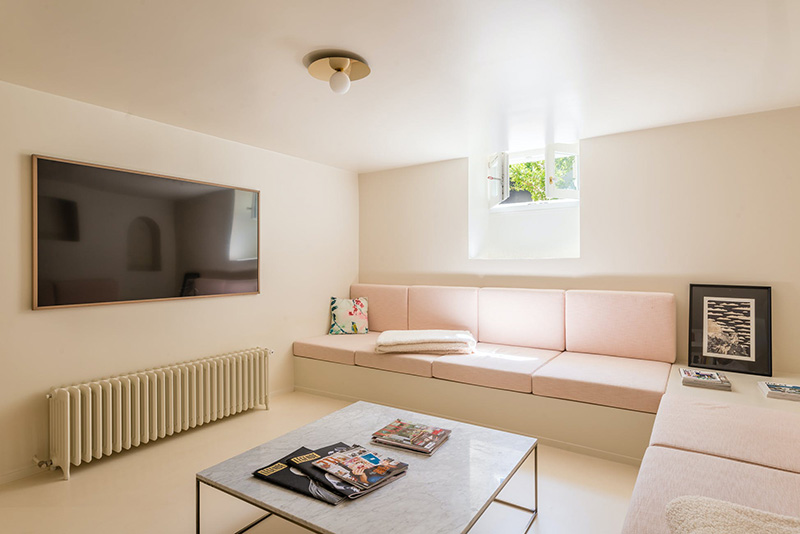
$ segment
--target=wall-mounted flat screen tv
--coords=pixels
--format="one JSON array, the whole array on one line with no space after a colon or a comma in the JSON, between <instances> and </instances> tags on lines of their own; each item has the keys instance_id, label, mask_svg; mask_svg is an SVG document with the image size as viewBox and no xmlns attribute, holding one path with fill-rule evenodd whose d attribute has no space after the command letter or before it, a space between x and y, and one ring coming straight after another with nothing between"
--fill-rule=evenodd
<instances>
[{"instance_id":1,"label":"wall-mounted flat screen tv","mask_svg":"<svg viewBox=\"0 0 800 534\"><path fill-rule=\"evenodd\" d=\"M259 293L259 195L258 191L33 155L34 268L33 309L166 299Z\"/></svg>"}]
</instances>

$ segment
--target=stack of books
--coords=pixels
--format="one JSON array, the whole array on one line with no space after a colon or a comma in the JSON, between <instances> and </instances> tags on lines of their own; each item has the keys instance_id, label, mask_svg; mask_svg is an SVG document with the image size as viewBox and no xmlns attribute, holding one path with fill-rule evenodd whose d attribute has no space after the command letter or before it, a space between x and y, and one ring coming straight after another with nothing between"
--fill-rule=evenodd
<instances>
[{"instance_id":1,"label":"stack of books","mask_svg":"<svg viewBox=\"0 0 800 534\"><path fill-rule=\"evenodd\" d=\"M731 391L731 383L723 373L712 371L704 371L682 368L680 370L683 385L688 386L728 391Z\"/></svg>"},{"instance_id":2,"label":"stack of books","mask_svg":"<svg viewBox=\"0 0 800 534\"><path fill-rule=\"evenodd\" d=\"M333 505L339 504L346 499L354 499L367 494L405 475L409 465L368 450L358 445L349 445L340 442L317 450L301 447L290 454L254 472L254 476L263 480Z\"/></svg>"},{"instance_id":3,"label":"stack of books","mask_svg":"<svg viewBox=\"0 0 800 534\"><path fill-rule=\"evenodd\" d=\"M372 443L391 446L423 453L429 455L434 453L450 436L452 430L411 423L396 419L395 421L372 434Z\"/></svg>"},{"instance_id":4,"label":"stack of books","mask_svg":"<svg viewBox=\"0 0 800 534\"><path fill-rule=\"evenodd\" d=\"M765 393L766 397L771 398L784 399L797 401L800 400L800 386L766 381L758 383L760 389Z\"/></svg>"}]
</instances>

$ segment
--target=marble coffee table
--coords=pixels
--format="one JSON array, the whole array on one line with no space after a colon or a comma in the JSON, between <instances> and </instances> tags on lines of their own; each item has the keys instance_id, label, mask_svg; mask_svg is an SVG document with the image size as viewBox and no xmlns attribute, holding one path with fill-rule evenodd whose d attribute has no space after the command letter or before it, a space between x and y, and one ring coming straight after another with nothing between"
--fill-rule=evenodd
<instances>
[{"instance_id":1,"label":"marble coffee table","mask_svg":"<svg viewBox=\"0 0 800 534\"><path fill-rule=\"evenodd\" d=\"M200 485L205 484L265 510L269 513L238 532L243 532L273 514L316 533L325 534L358 534L461 533L469 531L492 502L502 502L533 514L524 532L529 529L537 515L538 491L537 439L365 402L358 402L196 474L196 531L200 534ZM407 475L366 496L333 506L270 484L252 476L252 472L304 446L314 449L339 441L367 446L409 464ZM371 434L397 418L453 430L451 436L432 457L369 443ZM504 486L532 453L534 457L533 507L529 509L496 498Z\"/></svg>"}]
</instances>

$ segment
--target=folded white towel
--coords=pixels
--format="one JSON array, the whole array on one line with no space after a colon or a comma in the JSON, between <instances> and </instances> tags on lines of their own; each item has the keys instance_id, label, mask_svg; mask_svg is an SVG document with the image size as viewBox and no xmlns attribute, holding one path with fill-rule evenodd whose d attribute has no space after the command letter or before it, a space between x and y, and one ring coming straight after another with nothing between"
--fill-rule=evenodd
<instances>
[{"instance_id":1,"label":"folded white towel","mask_svg":"<svg viewBox=\"0 0 800 534\"><path fill-rule=\"evenodd\" d=\"M462 343L423 343L376 346L376 352L381 353L408 353L441 354L468 354L473 353L474 349Z\"/></svg>"},{"instance_id":2,"label":"folded white towel","mask_svg":"<svg viewBox=\"0 0 800 534\"><path fill-rule=\"evenodd\" d=\"M418 344L439 343L456 343L469 348L474 348L476 343L474 338L469 331L447 330L389 330L383 332L378 336L377 343L377 347Z\"/></svg>"}]
</instances>

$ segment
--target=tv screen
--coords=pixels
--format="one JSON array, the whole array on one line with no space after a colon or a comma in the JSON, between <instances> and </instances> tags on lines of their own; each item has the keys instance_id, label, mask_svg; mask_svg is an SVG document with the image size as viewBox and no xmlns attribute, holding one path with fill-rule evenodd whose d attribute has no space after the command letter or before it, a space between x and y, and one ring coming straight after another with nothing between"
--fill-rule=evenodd
<instances>
[{"instance_id":1,"label":"tv screen","mask_svg":"<svg viewBox=\"0 0 800 534\"><path fill-rule=\"evenodd\" d=\"M34 309L187 297L259 293L259 195L257 191L37 156L33 156L34 200Z\"/></svg>"}]
</instances>

